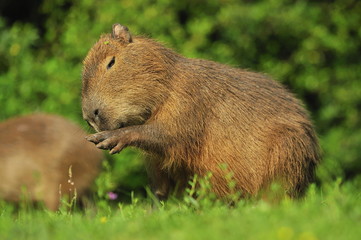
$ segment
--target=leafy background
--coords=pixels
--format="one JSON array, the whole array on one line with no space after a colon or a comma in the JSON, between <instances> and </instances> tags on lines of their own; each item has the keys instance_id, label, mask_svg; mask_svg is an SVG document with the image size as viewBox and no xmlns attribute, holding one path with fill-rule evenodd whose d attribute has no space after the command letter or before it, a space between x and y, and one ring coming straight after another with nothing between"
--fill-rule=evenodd
<instances>
[{"instance_id":1,"label":"leafy background","mask_svg":"<svg viewBox=\"0 0 361 240\"><path fill-rule=\"evenodd\" d=\"M337 178L361 181L361 130L360 126L361 92L361 0L337 0L333 1L317 0L310 1L292 0L207 0L161 1L143 0L105 0L101 1L81 0L76 1L64 0L43 0L31 1L0 1L0 121L19 115L40 111L62 115L82 125L80 101L82 61L90 47L95 43L101 33L110 32L112 23L118 22L129 27L133 33L152 37L188 57L208 59L235 66L265 73L282 82L301 98L311 114L320 138L323 154L323 161L318 170L318 179L321 184L326 184ZM116 156L107 156L108 160L104 162L104 171L97 181L99 195L109 190L114 190L126 192L130 189L141 189L147 183L140 155L135 151L130 149Z\"/></svg>"}]
</instances>

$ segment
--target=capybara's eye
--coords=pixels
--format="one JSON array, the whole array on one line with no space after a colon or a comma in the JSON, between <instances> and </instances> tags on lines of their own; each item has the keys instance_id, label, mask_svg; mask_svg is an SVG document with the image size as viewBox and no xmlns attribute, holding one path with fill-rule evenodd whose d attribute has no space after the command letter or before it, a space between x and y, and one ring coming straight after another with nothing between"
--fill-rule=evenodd
<instances>
[{"instance_id":1,"label":"capybara's eye","mask_svg":"<svg viewBox=\"0 0 361 240\"><path fill-rule=\"evenodd\" d=\"M107 69L109 69L114 65L115 61L115 57L113 57L109 63L108 62Z\"/></svg>"}]
</instances>

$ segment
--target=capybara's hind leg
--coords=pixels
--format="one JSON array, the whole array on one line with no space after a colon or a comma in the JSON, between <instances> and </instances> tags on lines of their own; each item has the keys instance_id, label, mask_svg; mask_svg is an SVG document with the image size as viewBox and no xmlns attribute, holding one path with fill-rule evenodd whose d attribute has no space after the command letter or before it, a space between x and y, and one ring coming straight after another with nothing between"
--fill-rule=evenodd
<instances>
[{"instance_id":1,"label":"capybara's hind leg","mask_svg":"<svg viewBox=\"0 0 361 240\"><path fill-rule=\"evenodd\" d=\"M317 141L315 140L311 140L308 138L316 138L310 129L306 128L306 127L294 130L285 127L281 130L279 130L273 142L273 146L270 153L271 155L271 159L269 168L271 179L278 181L283 185L288 196L295 198L302 197L306 190L309 183L314 181L314 173L316 165L319 160ZM316 146L311 145L316 143Z\"/></svg>"}]
</instances>

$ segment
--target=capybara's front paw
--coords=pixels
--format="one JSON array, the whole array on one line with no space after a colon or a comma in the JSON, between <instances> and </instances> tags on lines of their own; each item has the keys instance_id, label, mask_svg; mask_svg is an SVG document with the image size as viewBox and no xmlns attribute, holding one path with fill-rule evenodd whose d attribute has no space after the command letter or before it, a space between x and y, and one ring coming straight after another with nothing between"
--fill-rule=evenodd
<instances>
[{"instance_id":1,"label":"capybara's front paw","mask_svg":"<svg viewBox=\"0 0 361 240\"><path fill-rule=\"evenodd\" d=\"M97 133L89 135L85 137L87 141L89 141L95 144L97 144L102 141L106 139L107 137L105 133L107 132L99 132L101 133Z\"/></svg>"},{"instance_id":2,"label":"capybara's front paw","mask_svg":"<svg viewBox=\"0 0 361 240\"><path fill-rule=\"evenodd\" d=\"M86 137L87 140L94 143L98 149L110 150L110 154L113 154L118 153L124 148L126 143L122 140L121 136L114 131L105 131L90 135Z\"/></svg>"}]
</instances>

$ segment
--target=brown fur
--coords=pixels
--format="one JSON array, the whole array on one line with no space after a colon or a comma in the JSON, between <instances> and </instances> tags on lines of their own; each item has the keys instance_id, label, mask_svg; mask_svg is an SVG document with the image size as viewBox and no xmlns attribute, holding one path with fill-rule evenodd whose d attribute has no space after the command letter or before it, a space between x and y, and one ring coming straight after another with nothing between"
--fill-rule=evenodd
<instances>
[{"instance_id":1,"label":"brown fur","mask_svg":"<svg viewBox=\"0 0 361 240\"><path fill-rule=\"evenodd\" d=\"M319 152L317 138L307 113L297 99L279 83L263 75L204 60L186 58L150 39L130 35L128 29L116 24L113 27L113 35L102 35L99 41L92 47L84 61L82 98L83 116L100 133L90 136L88 140L96 143L98 148L111 149L111 153L120 152L125 146L134 146L144 150L148 157L146 163L152 189L159 198L166 197L175 183L183 190L192 175L196 174L203 176L208 172L212 172L211 182L214 192L222 198L229 193L228 183L220 164L226 163L228 172L233 172L236 188L246 195L255 195L275 180L280 181L289 195L294 196L302 195L309 183L313 180L315 167L319 161Z\"/></svg>"},{"instance_id":2,"label":"brown fur","mask_svg":"<svg viewBox=\"0 0 361 240\"><path fill-rule=\"evenodd\" d=\"M48 208L55 211L59 206L60 194L74 197L75 188L78 197L82 196L89 187L99 171L99 167L102 157L102 153L84 139L85 133L82 129L69 121L57 116L41 114L36 114L10 119L4 122L0 123L0 161L1 165L0 172L0 197L6 200L18 202L23 196L31 201L43 201ZM72 174L71 179L69 176L69 171L70 165Z\"/></svg>"}]
</instances>

